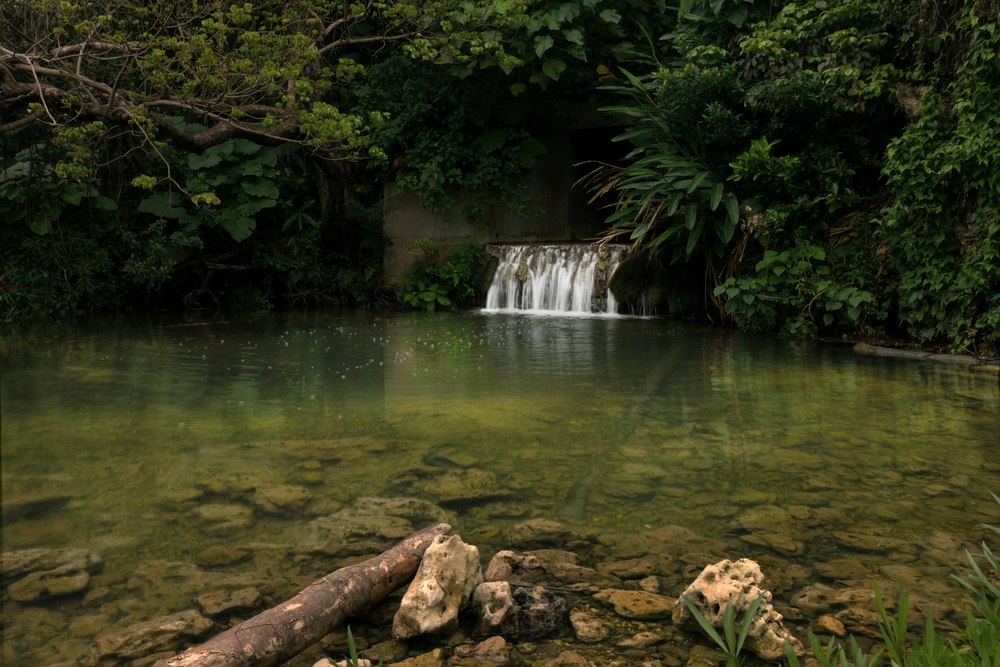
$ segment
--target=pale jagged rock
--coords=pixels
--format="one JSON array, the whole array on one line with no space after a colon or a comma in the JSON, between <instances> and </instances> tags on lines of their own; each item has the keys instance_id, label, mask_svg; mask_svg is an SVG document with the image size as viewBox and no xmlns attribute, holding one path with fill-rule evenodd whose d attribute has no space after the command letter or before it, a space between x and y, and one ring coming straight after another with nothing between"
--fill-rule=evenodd
<instances>
[{"instance_id":1,"label":"pale jagged rock","mask_svg":"<svg viewBox=\"0 0 1000 667\"><path fill-rule=\"evenodd\" d=\"M533 586L512 586L507 582L484 582L477 587L473 596L473 607L478 618L477 632L481 634L492 634L534 638L542 637L552 632L563 624L566 612L565 600L541 587Z\"/></svg>"},{"instance_id":2,"label":"pale jagged rock","mask_svg":"<svg viewBox=\"0 0 1000 667\"><path fill-rule=\"evenodd\" d=\"M211 621L191 609L170 615L135 624L121 630L98 637L78 660L80 667L107 667L116 666L128 661L141 659L159 652L175 652L187 644L202 638L215 626Z\"/></svg>"},{"instance_id":3,"label":"pale jagged rock","mask_svg":"<svg viewBox=\"0 0 1000 667\"><path fill-rule=\"evenodd\" d=\"M511 663L510 657L511 647L503 637L495 636L487 639L475 645L461 645L455 648L453 657L449 662L449 667L503 667Z\"/></svg>"},{"instance_id":4,"label":"pale jagged rock","mask_svg":"<svg viewBox=\"0 0 1000 667\"><path fill-rule=\"evenodd\" d=\"M426 550L417 573L404 596L393 621L393 637L404 639L421 635L450 631L457 627L459 610L468 603L474 590L483 580L478 548L465 544L458 535L436 537Z\"/></svg>"},{"instance_id":5,"label":"pale jagged rock","mask_svg":"<svg viewBox=\"0 0 1000 667\"><path fill-rule=\"evenodd\" d=\"M629 638L619 641L616 645L616 647L623 650L636 649L645 649L663 642L665 638L653 632L645 631L636 634Z\"/></svg>"},{"instance_id":6,"label":"pale jagged rock","mask_svg":"<svg viewBox=\"0 0 1000 667\"><path fill-rule=\"evenodd\" d=\"M600 642L606 639L609 634L609 630L606 624L594 614L588 611L580 609L570 613L570 622L573 629L574 635L578 641L587 644Z\"/></svg>"},{"instance_id":7,"label":"pale jagged rock","mask_svg":"<svg viewBox=\"0 0 1000 667\"><path fill-rule=\"evenodd\" d=\"M838 637L843 637L847 634L843 623L834 617L829 615L823 615L810 624L810 629L817 634L826 635L830 635Z\"/></svg>"},{"instance_id":8,"label":"pale jagged rock","mask_svg":"<svg viewBox=\"0 0 1000 667\"><path fill-rule=\"evenodd\" d=\"M542 566L536 557L518 554L511 550L501 550L494 555L487 567L484 577L485 581L501 581L509 578L518 570L525 571L538 569Z\"/></svg>"},{"instance_id":9,"label":"pale jagged rock","mask_svg":"<svg viewBox=\"0 0 1000 667\"><path fill-rule=\"evenodd\" d=\"M745 648L766 660L778 659L785 656L785 644L790 645L797 655L802 655L804 651L800 642L783 627L781 615L775 611L771 603L772 593L761 588L763 576L757 563L748 559L734 561L724 560L706 567L698 577L682 594L674 604L672 616L674 623L698 627L684 600L686 597L701 612L713 627L721 630L726 606L732 604L738 620L758 598L762 598L747 636Z\"/></svg>"},{"instance_id":10,"label":"pale jagged rock","mask_svg":"<svg viewBox=\"0 0 1000 667\"><path fill-rule=\"evenodd\" d=\"M478 634L515 634L518 628L517 605L513 598L511 588L507 581L491 581L480 584L473 593L472 605L478 619L476 630Z\"/></svg>"}]
</instances>

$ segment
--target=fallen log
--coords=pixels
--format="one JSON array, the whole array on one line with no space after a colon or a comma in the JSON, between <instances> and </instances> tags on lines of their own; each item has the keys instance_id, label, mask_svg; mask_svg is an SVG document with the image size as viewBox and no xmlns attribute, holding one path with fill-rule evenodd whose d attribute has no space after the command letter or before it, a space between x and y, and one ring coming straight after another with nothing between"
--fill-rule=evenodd
<instances>
[{"instance_id":1,"label":"fallen log","mask_svg":"<svg viewBox=\"0 0 1000 667\"><path fill-rule=\"evenodd\" d=\"M223 632L203 644L191 648L173 657L156 662L153 667L268 667L285 662L322 638L351 614L378 602L413 578L424 552L436 536L448 534L451 525L440 523L417 532L375 558L337 570L314 582L291 599Z\"/></svg>"}]
</instances>

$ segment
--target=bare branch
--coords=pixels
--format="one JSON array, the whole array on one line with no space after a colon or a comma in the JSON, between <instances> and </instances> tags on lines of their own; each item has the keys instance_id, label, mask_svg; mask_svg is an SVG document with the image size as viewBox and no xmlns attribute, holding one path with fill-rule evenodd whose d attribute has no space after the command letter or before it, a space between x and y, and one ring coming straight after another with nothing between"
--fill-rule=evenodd
<instances>
[{"instance_id":1,"label":"bare branch","mask_svg":"<svg viewBox=\"0 0 1000 667\"><path fill-rule=\"evenodd\" d=\"M23 118L4 124L0 125L0 135L7 132L29 124L39 119L45 112L45 108L38 108Z\"/></svg>"}]
</instances>

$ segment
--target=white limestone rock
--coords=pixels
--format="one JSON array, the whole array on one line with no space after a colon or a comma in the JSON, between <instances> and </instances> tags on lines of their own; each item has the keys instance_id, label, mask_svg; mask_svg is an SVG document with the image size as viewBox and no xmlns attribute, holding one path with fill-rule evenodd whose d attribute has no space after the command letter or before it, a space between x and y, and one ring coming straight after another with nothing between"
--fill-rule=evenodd
<instances>
[{"instance_id":1,"label":"white limestone rock","mask_svg":"<svg viewBox=\"0 0 1000 667\"><path fill-rule=\"evenodd\" d=\"M514 634L518 628L518 607L512 596L510 584L505 581L488 581L479 585L474 591L472 604L478 618L477 633L485 635Z\"/></svg>"},{"instance_id":2,"label":"white limestone rock","mask_svg":"<svg viewBox=\"0 0 1000 667\"><path fill-rule=\"evenodd\" d=\"M467 605L475 588L483 582L483 577L478 548L464 543L458 535L439 536L427 547L417 573L404 596L393 622L393 636L398 639L405 639L421 635L451 631L457 627L459 610Z\"/></svg>"},{"instance_id":3,"label":"white limestone rock","mask_svg":"<svg viewBox=\"0 0 1000 667\"><path fill-rule=\"evenodd\" d=\"M714 627L721 630L726 606L730 604L734 607L736 622L740 623L743 615L758 598L763 598L757 610L749 631L744 647L766 661L785 657L785 644L789 644L798 656L804 653L801 643L782 625L782 616L776 612L771 604L772 594L760 587L763 577L759 565L753 560L741 559L737 561L724 560L706 567L698 577L675 602L672 617L674 623L697 628L697 624L684 601L686 596Z\"/></svg>"}]
</instances>

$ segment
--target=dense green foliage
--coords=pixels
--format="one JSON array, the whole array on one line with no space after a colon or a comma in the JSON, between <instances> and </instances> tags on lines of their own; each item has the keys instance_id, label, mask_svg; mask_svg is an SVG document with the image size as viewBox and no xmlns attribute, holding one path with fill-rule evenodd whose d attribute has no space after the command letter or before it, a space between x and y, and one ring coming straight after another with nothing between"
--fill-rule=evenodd
<instances>
[{"instance_id":1,"label":"dense green foliage","mask_svg":"<svg viewBox=\"0 0 1000 667\"><path fill-rule=\"evenodd\" d=\"M482 274L489 265L484 248L479 243L459 244L442 251L431 239L423 238L409 244L408 249L420 249L421 255L414 261L413 270L408 277L403 289L403 300L408 305L433 311L439 306L447 307L469 308L481 304L489 281Z\"/></svg>"},{"instance_id":2,"label":"dense green foliage","mask_svg":"<svg viewBox=\"0 0 1000 667\"><path fill-rule=\"evenodd\" d=\"M625 0L341 3L315 0L229 4L217 0L150 5L19 0L0 4L0 216L0 305L6 318L89 309L156 306L274 305L321 301L380 302L382 239L379 207L386 182L414 193L427 209L487 222L498 205L529 213L537 204L524 199L523 174L545 151L545 138L568 127L581 111L602 104L610 119L630 123L618 138L629 157L598 166L585 181L601 204L611 200L607 237L631 240L636 250L704 275L715 313L749 331L903 337L937 348L995 354L1000 326L1000 33L996 0L952 0L942 3L852 0L682 0L677 7ZM434 303L454 302L455 294L435 293Z\"/></svg>"},{"instance_id":3,"label":"dense green foliage","mask_svg":"<svg viewBox=\"0 0 1000 667\"><path fill-rule=\"evenodd\" d=\"M596 196L616 195L608 238L628 237L637 247L680 261L703 262L720 312L748 330L811 334L820 333L903 334L932 345L989 354L997 348L1000 264L997 260L998 188L1000 68L995 57L1000 29L994 2L936 6L844 0L811 0L784 4L746 0L688 1L680 4L676 29L642 51L632 54L619 79L608 87L625 102L605 109L635 121L618 139L634 146L623 165L604 165L588 179Z\"/></svg>"}]
</instances>

